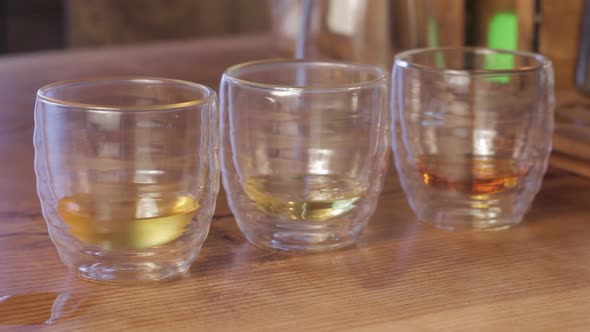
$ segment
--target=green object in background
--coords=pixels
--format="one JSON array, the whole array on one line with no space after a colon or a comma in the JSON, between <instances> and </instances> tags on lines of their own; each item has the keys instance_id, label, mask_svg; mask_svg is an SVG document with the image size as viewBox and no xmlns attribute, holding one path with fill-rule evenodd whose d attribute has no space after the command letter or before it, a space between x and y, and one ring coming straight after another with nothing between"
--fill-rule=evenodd
<instances>
[{"instance_id":1,"label":"green object in background","mask_svg":"<svg viewBox=\"0 0 590 332\"><path fill-rule=\"evenodd\" d=\"M438 29L436 20L434 18L430 17L427 22L427 46L430 48L438 48L440 44L439 39ZM440 53L435 54L435 63L438 68L444 68L445 66L444 56Z\"/></svg>"},{"instance_id":2,"label":"green object in background","mask_svg":"<svg viewBox=\"0 0 590 332\"><path fill-rule=\"evenodd\" d=\"M430 17L427 22L427 39L428 47L435 48L439 47L439 38L436 20L434 18Z\"/></svg>"},{"instance_id":3,"label":"green object in background","mask_svg":"<svg viewBox=\"0 0 590 332\"><path fill-rule=\"evenodd\" d=\"M488 29L487 46L491 48L509 50L516 50L518 46L518 22L516 12L498 12L490 21ZM514 56L510 54L496 54L486 56L485 61L485 68L491 70L508 70L514 68ZM507 83L511 80L509 76L497 76L495 77L491 77L490 80L502 83Z\"/></svg>"}]
</instances>

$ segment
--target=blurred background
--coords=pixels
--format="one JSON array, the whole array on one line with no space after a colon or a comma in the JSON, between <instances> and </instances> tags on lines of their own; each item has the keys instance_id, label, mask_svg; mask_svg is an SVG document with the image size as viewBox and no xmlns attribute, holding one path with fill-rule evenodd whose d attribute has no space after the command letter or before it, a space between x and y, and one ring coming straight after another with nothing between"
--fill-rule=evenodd
<instances>
[{"instance_id":1,"label":"blurred background","mask_svg":"<svg viewBox=\"0 0 590 332\"><path fill-rule=\"evenodd\" d=\"M268 31L270 19L267 0L0 0L0 52L7 53L27 52L41 50L101 46L198 37L207 37Z\"/></svg>"},{"instance_id":2,"label":"blurred background","mask_svg":"<svg viewBox=\"0 0 590 332\"><path fill-rule=\"evenodd\" d=\"M310 4L305 57L312 58L342 59L391 66L393 55L400 50L425 47L469 45L539 52L549 57L555 65L558 89L575 88L577 66L577 88L590 95L590 5L586 5L588 14L583 13L587 0L312 0L187 0L0 0L0 55L16 54L46 50L86 48L149 43L170 40L211 38L273 33L272 42L283 56L294 56L297 40L302 34L306 2ZM587 27L587 36L582 36L583 27Z\"/></svg>"},{"instance_id":3,"label":"blurred background","mask_svg":"<svg viewBox=\"0 0 590 332\"><path fill-rule=\"evenodd\" d=\"M264 57L295 56L298 51L305 57L353 61L376 64L390 69L396 52L413 48L448 46L476 46L537 52L547 56L554 64L559 107L556 117L557 123L553 149L563 155L553 154L552 164L590 177L590 119L587 102L590 95L590 0L0 0L0 60L6 63L23 58L43 59L43 51L70 54L74 57L100 57L109 53L98 49L108 47L141 48L143 44L158 43L157 48L167 50L186 48L198 55L203 44L200 39L225 39L224 43L248 46L265 45ZM584 151L584 162L579 161L580 151ZM180 39L184 42L167 44Z\"/></svg>"}]
</instances>

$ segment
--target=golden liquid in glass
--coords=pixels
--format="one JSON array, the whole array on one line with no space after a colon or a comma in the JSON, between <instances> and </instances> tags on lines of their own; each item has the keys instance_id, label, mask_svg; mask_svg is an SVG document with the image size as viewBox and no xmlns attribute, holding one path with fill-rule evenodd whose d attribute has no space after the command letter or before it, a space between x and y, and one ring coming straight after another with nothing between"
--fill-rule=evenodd
<instances>
[{"instance_id":1,"label":"golden liquid in glass","mask_svg":"<svg viewBox=\"0 0 590 332\"><path fill-rule=\"evenodd\" d=\"M133 250L149 248L165 244L174 240L181 236L197 210L198 205L190 196L182 196L165 199L153 199L149 198L122 200L109 200L106 196L99 197L88 194L76 194L60 199L58 206L58 212L70 229L71 234L84 242L110 249L129 249Z\"/></svg>"},{"instance_id":2,"label":"golden liquid in glass","mask_svg":"<svg viewBox=\"0 0 590 332\"><path fill-rule=\"evenodd\" d=\"M330 175L290 175L284 176L261 175L248 178L245 183L244 189L249 198L255 202L257 208L267 213L285 216L291 219L304 221L309 220L321 220L341 215L352 210L365 191L359 182L349 178Z\"/></svg>"}]
</instances>

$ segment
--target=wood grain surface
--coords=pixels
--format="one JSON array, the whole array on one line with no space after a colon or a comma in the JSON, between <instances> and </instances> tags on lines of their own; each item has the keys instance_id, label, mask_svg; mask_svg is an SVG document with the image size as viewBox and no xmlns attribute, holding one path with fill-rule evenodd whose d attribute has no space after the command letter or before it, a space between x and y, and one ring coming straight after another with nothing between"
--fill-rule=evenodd
<instances>
[{"instance_id":1,"label":"wood grain surface","mask_svg":"<svg viewBox=\"0 0 590 332\"><path fill-rule=\"evenodd\" d=\"M416 222L393 172L389 173L377 212L357 245L348 249L312 255L290 255L262 250L248 244L238 230L222 191L209 236L200 255L187 277L178 281L147 286L123 287L99 285L78 279L62 265L49 239L36 196L33 171L32 116L36 88L52 81L99 75L140 75L161 76L197 81L215 87L223 70L231 64L271 56L269 41L261 36L237 39L180 42L130 48L109 48L98 51L75 51L4 58L0 59L0 227L0 331L435 331L588 331L590 323L590 181L565 173L553 173L546 178L541 191L522 224L506 231L485 233L439 231Z\"/></svg>"}]
</instances>

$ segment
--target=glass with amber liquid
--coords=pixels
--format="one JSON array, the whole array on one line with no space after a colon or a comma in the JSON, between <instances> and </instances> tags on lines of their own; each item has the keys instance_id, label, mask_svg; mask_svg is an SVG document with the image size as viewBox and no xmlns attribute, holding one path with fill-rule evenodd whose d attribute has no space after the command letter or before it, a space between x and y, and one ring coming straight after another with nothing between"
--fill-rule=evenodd
<instances>
[{"instance_id":1,"label":"glass with amber liquid","mask_svg":"<svg viewBox=\"0 0 590 332\"><path fill-rule=\"evenodd\" d=\"M227 70L222 79L220 102L222 137L222 154L223 178L229 201L239 227L249 241L259 246L291 251L315 251L333 249L353 244L367 224L376 207L387 163L389 127L387 76L382 69L374 66L347 63L280 60L271 60L234 66Z\"/></svg>"},{"instance_id":2,"label":"glass with amber liquid","mask_svg":"<svg viewBox=\"0 0 590 332\"><path fill-rule=\"evenodd\" d=\"M154 78L115 78L53 83L38 91L35 113L35 165L39 195L49 232L63 262L78 275L89 280L110 283L131 283L169 279L186 272L197 256L209 228L219 184L217 111L214 91L202 85L174 80Z\"/></svg>"},{"instance_id":3,"label":"glass with amber liquid","mask_svg":"<svg viewBox=\"0 0 590 332\"><path fill-rule=\"evenodd\" d=\"M458 229L493 230L504 229L522 221L540 187L550 153L554 111L552 63L539 54L472 48L444 48L406 51L395 57L392 83L393 148L396 166L410 205L420 220L440 228L452 230Z\"/></svg>"}]
</instances>

